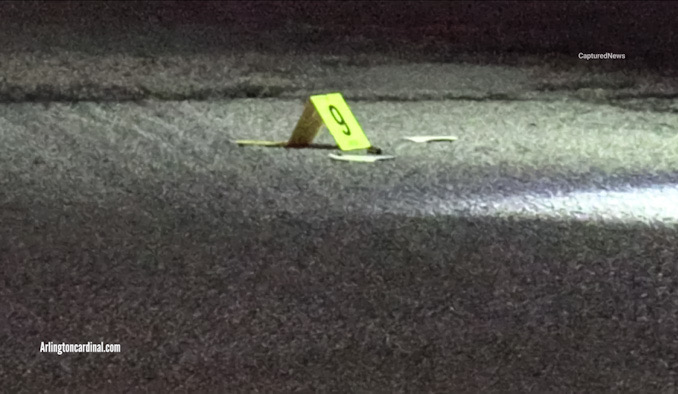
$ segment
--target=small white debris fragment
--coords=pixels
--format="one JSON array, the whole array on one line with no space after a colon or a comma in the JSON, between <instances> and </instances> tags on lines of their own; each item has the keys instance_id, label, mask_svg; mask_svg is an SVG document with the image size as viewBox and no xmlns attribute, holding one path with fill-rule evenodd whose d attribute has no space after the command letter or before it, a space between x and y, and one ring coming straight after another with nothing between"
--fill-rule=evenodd
<instances>
[{"instance_id":1,"label":"small white debris fragment","mask_svg":"<svg viewBox=\"0 0 678 394\"><path fill-rule=\"evenodd\" d=\"M287 145L287 141L273 141L253 140L235 140L233 142L241 146L247 145L262 146L277 146L281 147Z\"/></svg>"},{"instance_id":2,"label":"small white debris fragment","mask_svg":"<svg viewBox=\"0 0 678 394\"><path fill-rule=\"evenodd\" d=\"M459 138L455 136L412 136L410 137L403 137L403 139L411 141L417 143L437 142L444 141L451 142L455 141Z\"/></svg>"},{"instance_id":3,"label":"small white debris fragment","mask_svg":"<svg viewBox=\"0 0 678 394\"><path fill-rule=\"evenodd\" d=\"M386 155L354 155L336 154L332 153L328 156L335 160L345 161L366 162L373 163L380 160L385 160L394 159L394 156Z\"/></svg>"}]
</instances>

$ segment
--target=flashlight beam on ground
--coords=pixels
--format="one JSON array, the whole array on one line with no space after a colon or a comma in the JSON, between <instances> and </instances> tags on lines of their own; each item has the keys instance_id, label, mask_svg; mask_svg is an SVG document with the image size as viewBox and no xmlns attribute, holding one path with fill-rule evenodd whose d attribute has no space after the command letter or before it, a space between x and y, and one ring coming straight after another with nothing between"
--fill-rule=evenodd
<instances>
[{"instance_id":1,"label":"flashlight beam on ground","mask_svg":"<svg viewBox=\"0 0 678 394\"><path fill-rule=\"evenodd\" d=\"M451 214L477 216L513 216L523 218L545 218L585 221L624 222L648 222L657 221L667 223L678 223L678 185L655 185L650 187L631 187L615 190L589 190L554 194L550 196L536 194L522 194L507 196L483 196L454 202L459 197L453 197L446 201L442 199L429 200L422 211L432 215ZM400 206L399 210L406 207Z\"/></svg>"}]
</instances>

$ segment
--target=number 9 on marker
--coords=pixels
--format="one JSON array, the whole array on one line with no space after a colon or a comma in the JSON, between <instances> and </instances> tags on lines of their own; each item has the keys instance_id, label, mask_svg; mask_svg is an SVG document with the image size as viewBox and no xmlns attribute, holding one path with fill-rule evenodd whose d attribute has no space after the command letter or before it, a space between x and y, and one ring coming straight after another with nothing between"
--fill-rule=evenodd
<instances>
[{"instance_id":1,"label":"number 9 on marker","mask_svg":"<svg viewBox=\"0 0 678 394\"><path fill-rule=\"evenodd\" d=\"M366 149L372 147L370 143L348 105L345 101L341 93L330 93L332 94L310 96L310 99L321 118L331 134L332 134L340 149L345 151L349 150Z\"/></svg>"}]
</instances>

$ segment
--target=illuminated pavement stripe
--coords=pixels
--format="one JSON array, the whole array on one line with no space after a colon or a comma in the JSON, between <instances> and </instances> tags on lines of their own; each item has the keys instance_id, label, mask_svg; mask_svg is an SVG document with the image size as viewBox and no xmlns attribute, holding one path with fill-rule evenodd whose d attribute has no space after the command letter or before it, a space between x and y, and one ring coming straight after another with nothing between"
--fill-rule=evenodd
<instances>
[{"instance_id":1,"label":"illuminated pavement stripe","mask_svg":"<svg viewBox=\"0 0 678 394\"><path fill-rule=\"evenodd\" d=\"M502 217L567 219L572 220L618 222L639 222L660 221L666 223L678 223L678 185L657 185L652 187L634 188L629 187L617 190L590 190L564 193L560 192L551 195L525 194L506 196L487 196L460 200L456 197L452 197L448 200L438 198L427 200L423 205L414 202L394 204L390 207L383 207L378 211L416 216L452 215L461 216L489 216Z\"/></svg>"}]
</instances>

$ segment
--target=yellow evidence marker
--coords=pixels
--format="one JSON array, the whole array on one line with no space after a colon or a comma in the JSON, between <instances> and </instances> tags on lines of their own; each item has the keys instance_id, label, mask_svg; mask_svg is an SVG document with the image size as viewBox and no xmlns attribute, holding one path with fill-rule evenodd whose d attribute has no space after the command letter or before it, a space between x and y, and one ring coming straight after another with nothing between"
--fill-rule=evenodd
<instances>
[{"instance_id":1,"label":"yellow evidence marker","mask_svg":"<svg viewBox=\"0 0 678 394\"><path fill-rule=\"evenodd\" d=\"M340 92L322 95L313 95L306 103L302 114L289 140L285 142L249 140L240 140L234 141L240 145L250 145L292 147L302 147L309 146L318 133L323 124L325 125L342 151L347 151L372 148L371 144Z\"/></svg>"}]
</instances>

